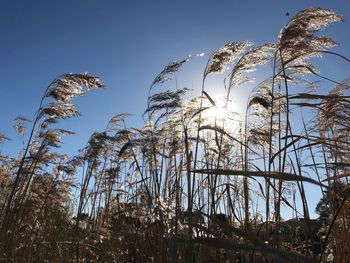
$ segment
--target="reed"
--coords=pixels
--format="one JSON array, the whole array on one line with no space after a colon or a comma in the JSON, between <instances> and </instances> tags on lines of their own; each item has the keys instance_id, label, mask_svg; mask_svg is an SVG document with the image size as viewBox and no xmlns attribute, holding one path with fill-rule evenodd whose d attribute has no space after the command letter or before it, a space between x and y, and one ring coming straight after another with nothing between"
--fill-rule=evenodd
<instances>
[{"instance_id":1,"label":"reed","mask_svg":"<svg viewBox=\"0 0 350 263\"><path fill-rule=\"evenodd\" d=\"M333 79L332 72L321 72L317 67L317 59L327 60L328 55L350 63L347 57L329 50L337 43L332 39L318 33L335 22L342 22L342 17L330 10L321 8L310 8L301 11L283 27L276 42L256 46L248 41L227 43L212 54L204 68L200 94L196 97L189 97L187 88L182 88L175 78L193 57L171 62L156 76L149 89L144 128L134 128L127 125L128 114L116 114L102 131L93 133L85 147L71 158L54 150L61 145L60 137L73 133L53 125L60 120L79 116L72 98L84 95L85 91L104 87L98 78L87 74L68 74L58 77L47 87L32 121L22 117L16 118L14 126L19 136L27 141L18 157L9 157L0 152L0 260L19 262L349 262L349 222L350 218L349 183L349 140L350 128L348 122L350 110L349 79L339 80ZM230 111L231 96L251 80L254 72L262 68L270 70L270 75L254 84L247 102L245 116L241 117ZM222 74L222 87L226 92L220 116L207 114L221 107L206 88L206 81L213 74ZM310 193L306 189L307 184L321 189L322 197L315 211L321 216L316 220L310 218ZM0 134L0 143L7 143L7 136ZM296 217L287 221L284 213L291 213ZM330 84L335 87L324 93ZM173 81L175 89L168 88Z\"/></svg>"}]
</instances>

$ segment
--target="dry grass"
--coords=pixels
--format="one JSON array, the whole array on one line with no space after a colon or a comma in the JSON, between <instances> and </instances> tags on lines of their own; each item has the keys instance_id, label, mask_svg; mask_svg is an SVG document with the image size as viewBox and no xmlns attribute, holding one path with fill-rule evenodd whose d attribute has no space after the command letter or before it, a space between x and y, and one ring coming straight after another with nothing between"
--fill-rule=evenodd
<instances>
[{"instance_id":1,"label":"dry grass","mask_svg":"<svg viewBox=\"0 0 350 263\"><path fill-rule=\"evenodd\" d=\"M202 95L188 99L187 90L179 88L176 81L176 90L166 90L166 86L189 59L172 62L166 66L151 84L145 117L147 121L143 129L131 128L126 125L127 114L120 114L113 117L104 131L92 134L85 148L76 156L69 158L54 150L61 145L60 137L72 132L52 127L58 120L79 116L78 111L72 101L73 97L84 95L84 90L103 87L98 78L85 74L67 74L56 79L47 88L32 122L22 117L16 118L14 126L21 138L26 138L27 142L18 158L0 155L0 260L13 262L350 262L349 209L349 123L349 79L339 81L319 71L311 59L326 53L349 62L347 57L327 50L337 44L331 38L319 35L319 31L343 18L330 10L318 8L302 10L282 29L277 43L260 45L247 50L253 44L249 42L231 42L214 52L203 71ZM269 78L258 83L250 95L244 120L231 113L224 118L205 115L219 105L205 88L205 81L214 73L223 74L223 87L227 91L223 110L229 109L231 94L249 80L253 71L272 65L272 72ZM308 200L313 193L305 191L305 184L313 184L322 191L323 197L317 208L320 215L319 220L311 220ZM307 90L316 85L336 85L326 94ZM300 219L285 221L283 214L287 209ZM9 139L0 133L0 144ZM232 65L230 72L224 71L227 65Z\"/></svg>"}]
</instances>

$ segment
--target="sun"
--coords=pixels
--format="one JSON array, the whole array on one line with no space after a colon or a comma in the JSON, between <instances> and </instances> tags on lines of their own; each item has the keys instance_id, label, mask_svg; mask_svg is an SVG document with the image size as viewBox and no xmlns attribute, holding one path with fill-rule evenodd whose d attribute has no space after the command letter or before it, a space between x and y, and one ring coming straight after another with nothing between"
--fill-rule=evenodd
<instances>
[{"instance_id":1,"label":"sun","mask_svg":"<svg viewBox=\"0 0 350 263\"><path fill-rule=\"evenodd\" d=\"M205 118L210 119L214 119L218 121L223 121L229 116L229 112L227 108L226 110L225 107L220 106L216 105L206 111L204 115Z\"/></svg>"},{"instance_id":2,"label":"sun","mask_svg":"<svg viewBox=\"0 0 350 263\"><path fill-rule=\"evenodd\" d=\"M211 105L208 109L203 112L203 116L204 120L205 120L211 124L216 124L216 125L221 122L226 122L224 123L229 124L231 122L235 122L240 119L239 118L239 109L238 104L230 100L228 102L224 99L217 99L213 98L215 105Z\"/></svg>"}]
</instances>

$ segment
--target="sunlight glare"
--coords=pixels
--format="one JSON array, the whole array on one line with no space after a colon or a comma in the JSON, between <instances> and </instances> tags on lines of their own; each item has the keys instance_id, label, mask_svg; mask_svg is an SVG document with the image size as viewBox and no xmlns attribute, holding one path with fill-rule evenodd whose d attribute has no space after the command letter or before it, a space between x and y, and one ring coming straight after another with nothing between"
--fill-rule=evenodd
<instances>
[{"instance_id":1,"label":"sunlight glare","mask_svg":"<svg viewBox=\"0 0 350 263\"><path fill-rule=\"evenodd\" d=\"M211 123L215 123L215 121L221 121L230 122L239 119L238 115L239 115L238 111L238 107L237 103L236 103L231 100L228 102L227 106L225 106L226 102L225 99L221 98L223 99L214 99L216 105L205 111L204 112L203 117Z\"/></svg>"}]
</instances>

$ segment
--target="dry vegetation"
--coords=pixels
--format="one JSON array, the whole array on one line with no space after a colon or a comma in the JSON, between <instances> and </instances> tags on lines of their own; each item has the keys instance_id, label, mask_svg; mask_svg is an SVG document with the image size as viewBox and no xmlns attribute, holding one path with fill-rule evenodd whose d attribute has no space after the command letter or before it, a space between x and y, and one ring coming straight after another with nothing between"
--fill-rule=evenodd
<instances>
[{"instance_id":1,"label":"dry vegetation","mask_svg":"<svg viewBox=\"0 0 350 263\"><path fill-rule=\"evenodd\" d=\"M350 262L349 143L349 79L333 80L330 72L320 73L314 62L332 57L350 63L349 58L328 50L337 43L329 37L319 35L319 31L333 23L341 21L342 17L327 9L312 8L301 11L282 29L277 43L254 46L249 42L230 42L212 54L204 70L201 96L189 99L186 88L164 89L172 78L190 59L172 62L155 78L150 88L147 108L145 112L146 125L141 129L127 127L126 122L127 114L116 115L109 122L105 131L93 133L85 148L72 158L58 152L60 137L73 133L56 127L59 120L80 115L72 102L73 97L84 95L86 90L104 87L98 78L85 74L67 74L56 79L47 88L32 122L22 117L16 118L14 125L19 135L27 141L18 157L0 155L0 261L9 262ZM244 121L232 112L224 118L206 115L218 105L205 88L206 79L215 73L224 73L223 77L226 94L225 108L229 106L231 93L248 81L250 71L272 65L271 77L256 85L249 98ZM316 209L320 216L318 220L310 220L308 200L313 193L305 191L305 184L314 184L322 190L323 197ZM282 210L290 210L299 220L284 221ZM0 142L5 143L7 138L1 134ZM231 65L229 72L225 71L227 65Z\"/></svg>"}]
</instances>

